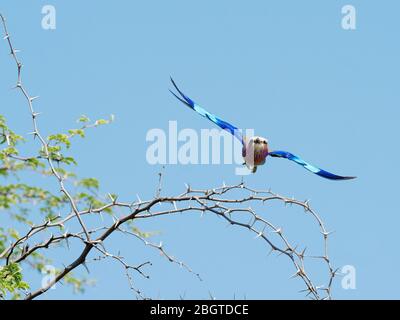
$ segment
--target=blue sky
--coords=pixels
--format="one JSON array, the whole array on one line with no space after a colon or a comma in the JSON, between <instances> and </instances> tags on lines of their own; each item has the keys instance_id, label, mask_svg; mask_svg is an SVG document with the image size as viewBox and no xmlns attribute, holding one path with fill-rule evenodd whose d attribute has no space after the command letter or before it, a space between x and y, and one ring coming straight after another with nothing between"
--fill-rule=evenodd
<instances>
[{"instance_id":1,"label":"blue sky","mask_svg":"<svg viewBox=\"0 0 400 320\"><path fill-rule=\"evenodd\" d=\"M308 199L334 233L331 238L330 255L335 266L352 265L356 268L356 290L343 290L337 278L332 296L343 299L374 298L399 298L398 216L397 199L399 174L397 160L400 154L397 148L400 93L398 89L400 45L397 39L400 22L397 16L400 6L399 1L248 1L225 0L221 1L41 1L3 0L0 9L7 17L9 28L25 66L24 80L32 95L41 95L35 107L43 114L39 122L44 134L70 129L82 113L93 119L115 114L115 123L91 132L85 140L76 142L71 151L78 161L77 173L82 176L100 178L103 193L112 192L119 194L121 199L132 200L139 194L144 199L154 194L160 167L146 163L146 133L153 128L167 129L169 120L178 120L178 128L213 128L212 124L181 106L169 93L169 76L173 75L184 91L207 109L242 128L254 128L257 134L267 137L272 148L291 151L333 172L358 176L357 180L341 182L324 180L285 160L270 159L256 174L244 178L248 185L301 199ZM284 257L267 256L267 248L247 232L231 228L215 217L191 214L154 220L142 226L146 230L162 231L156 240L162 240L169 252L187 263L203 277L202 282L134 241L117 236L110 239L109 246L137 262L152 258L153 266L148 269L150 280L137 278L137 284L148 296L162 298L209 298L209 291L217 298L302 298L302 282L288 278L293 272L292 267ZM239 182L241 178L234 174L234 165L166 165L163 194L174 194L184 190L184 183L204 188ZM59 286L42 298L133 298L121 266L110 261L90 265L90 277L97 279L97 286L87 289L85 295L74 295L68 287ZM16 131L23 133L30 131L30 119L21 97L10 89L15 81L15 69L4 41L0 48L0 99L1 111ZM310 229L309 220L293 218L299 210L277 206L276 213L286 223L290 236L302 243L312 242L316 229ZM341 29L341 7L352 4L357 9L357 29L350 31ZM41 29L42 5L53 4L57 11L57 29L49 31ZM54 258L57 264L67 263L77 252L56 251ZM31 274L33 285L40 285L40 277Z\"/></svg>"}]
</instances>

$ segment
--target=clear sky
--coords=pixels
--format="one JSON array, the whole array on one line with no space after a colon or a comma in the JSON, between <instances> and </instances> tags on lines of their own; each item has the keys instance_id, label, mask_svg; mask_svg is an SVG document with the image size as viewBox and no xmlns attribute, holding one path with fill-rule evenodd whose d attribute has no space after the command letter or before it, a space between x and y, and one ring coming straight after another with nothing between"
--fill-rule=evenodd
<instances>
[{"instance_id":1,"label":"clear sky","mask_svg":"<svg viewBox=\"0 0 400 320\"><path fill-rule=\"evenodd\" d=\"M157 1L44 1L2 0L0 11L7 16L9 28L25 66L24 80L32 95L41 95L35 106L41 112L40 127L45 134L74 127L76 119L83 113L94 119L115 114L115 123L91 132L85 140L76 142L71 151L80 163L76 171L82 176L100 178L103 193L115 192L124 200L134 200L137 193L144 199L154 194L160 166L149 165L146 160L146 133L153 128L168 129L168 120L178 120L178 128L212 128L213 124L186 109L169 94L169 76L173 75L184 91L207 109L240 127L255 129L257 134L267 137L272 148L288 150L335 173L359 176L356 180L340 182L324 180L285 160L271 159L253 175L244 178L249 185L302 199L308 199L334 233L331 238L330 255L335 266L353 265L356 270L356 290L344 290L336 278L333 297L345 299L370 298L399 298L398 248L400 219L397 202L399 174L397 161L400 155L398 148L400 48L398 39L400 2L396 1L322 1L314 0L292 1L183 0ZM162 233L154 240L162 240L168 251L202 275L203 282L127 237L112 237L108 245L136 263L152 258L153 265L147 269L149 280L136 277L138 286L151 298L208 298L210 293L217 298L303 298L301 281L288 278L294 271L285 257L268 256L266 246L245 231L227 227L223 221L210 215L201 218L196 213L159 219L141 226L146 230L157 230ZM166 165L163 194L174 194L184 190L184 183L207 188L226 183L239 183L241 178L234 174L234 165L178 165ZM123 271L116 263L109 261L90 265L90 277L97 279L97 286L87 289L85 295L74 295L69 288L60 285L42 298L133 298ZM15 69L5 43L0 48L0 108L16 131L26 134L30 129L29 114L20 96L10 89L15 81ZM318 229L310 228L309 219L290 221L302 211L276 206L276 213L285 217L289 236L300 243L310 242ZM57 11L56 30L43 30L41 8L48 3L54 5ZM341 28L342 6L352 4L357 10L356 31ZM58 267L76 255L59 250L54 257ZM32 279L34 288L41 283L36 274ZM85 275L85 268L76 271Z\"/></svg>"}]
</instances>

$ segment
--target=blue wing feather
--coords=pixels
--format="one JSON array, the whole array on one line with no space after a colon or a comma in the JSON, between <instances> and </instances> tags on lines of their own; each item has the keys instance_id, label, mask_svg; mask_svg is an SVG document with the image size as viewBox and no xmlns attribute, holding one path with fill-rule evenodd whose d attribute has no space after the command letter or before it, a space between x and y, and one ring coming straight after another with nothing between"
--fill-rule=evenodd
<instances>
[{"instance_id":1,"label":"blue wing feather","mask_svg":"<svg viewBox=\"0 0 400 320\"><path fill-rule=\"evenodd\" d=\"M221 128L229 132L235 137L244 145L243 137L241 131L241 130L227 122L210 113L206 110L201 107L191 99L182 92L171 77L171 82L181 97L180 97L171 90L169 91L179 100L190 108L195 111L202 116L208 119L217 125Z\"/></svg>"},{"instance_id":2,"label":"blue wing feather","mask_svg":"<svg viewBox=\"0 0 400 320\"><path fill-rule=\"evenodd\" d=\"M289 152L283 151L274 151L267 154L270 156L274 157L285 158L294 162L302 166L306 169L313 173L325 178L333 180L347 180L357 178L353 176L340 176L329 172L319 168L309 163L308 163L299 157Z\"/></svg>"}]
</instances>

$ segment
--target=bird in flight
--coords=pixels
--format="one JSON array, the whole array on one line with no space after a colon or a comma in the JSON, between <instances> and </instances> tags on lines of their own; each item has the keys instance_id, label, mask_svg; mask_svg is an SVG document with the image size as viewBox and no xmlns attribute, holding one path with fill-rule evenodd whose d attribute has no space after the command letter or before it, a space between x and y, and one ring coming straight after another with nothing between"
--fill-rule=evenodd
<instances>
[{"instance_id":1,"label":"bird in flight","mask_svg":"<svg viewBox=\"0 0 400 320\"><path fill-rule=\"evenodd\" d=\"M241 130L227 122L210 113L201 107L190 98L183 93L178 87L171 77L171 81L178 94L174 93L171 89L170 91L175 97L187 106L202 116L208 119L237 138L242 144L242 154L245 164L252 173L256 172L258 166L263 165L265 162L268 155L275 158L284 158L292 161L302 166L309 171L321 177L332 180L347 180L357 178L353 176L340 176L319 168L305 161L299 157L287 151L269 151L268 144L268 140L260 136L246 137L242 135Z\"/></svg>"}]
</instances>

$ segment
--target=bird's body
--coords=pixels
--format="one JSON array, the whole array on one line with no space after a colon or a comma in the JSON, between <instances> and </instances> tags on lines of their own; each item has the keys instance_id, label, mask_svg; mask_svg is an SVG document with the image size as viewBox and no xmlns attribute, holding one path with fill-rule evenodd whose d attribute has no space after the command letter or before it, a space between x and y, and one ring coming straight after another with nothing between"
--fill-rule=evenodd
<instances>
[{"instance_id":1,"label":"bird's body","mask_svg":"<svg viewBox=\"0 0 400 320\"><path fill-rule=\"evenodd\" d=\"M251 172L255 173L257 169L257 166L263 165L265 162L269 152L268 147L268 140L262 137L256 136L248 138L244 137L244 141L242 149L242 155L244 160L244 164L248 167Z\"/></svg>"},{"instance_id":2,"label":"bird's body","mask_svg":"<svg viewBox=\"0 0 400 320\"><path fill-rule=\"evenodd\" d=\"M332 180L346 180L356 178L351 176L342 176L334 174L319 168L305 161L299 157L287 151L270 151L269 148L268 140L259 136L250 137L248 138L243 136L241 132L238 128L210 113L197 104L179 89L171 77L171 81L173 85L178 92L179 96L170 90L175 97L187 106L202 116L208 119L237 138L242 144L242 154L244 161L244 163L251 172L255 173L258 166L262 165L265 163L267 156L278 158L284 158L294 162L302 166L309 171L324 178Z\"/></svg>"}]
</instances>

